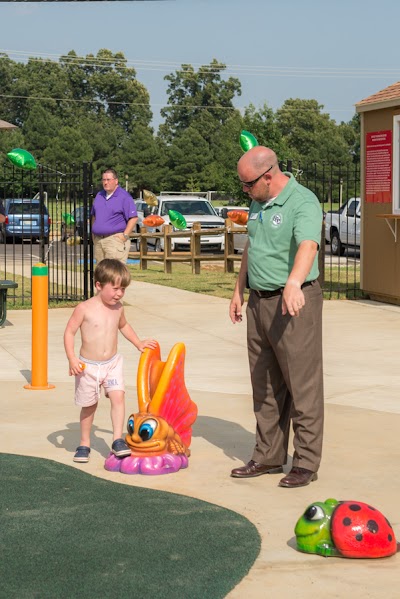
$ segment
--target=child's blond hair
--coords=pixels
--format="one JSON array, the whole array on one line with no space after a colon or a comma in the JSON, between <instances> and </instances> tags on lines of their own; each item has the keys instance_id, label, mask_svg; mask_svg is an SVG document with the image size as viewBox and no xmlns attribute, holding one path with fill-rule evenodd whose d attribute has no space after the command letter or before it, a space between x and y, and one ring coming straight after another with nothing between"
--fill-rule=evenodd
<instances>
[{"instance_id":1,"label":"child's blond hair","mask_svg":"<svg viewBox=\"0 0 400 599\"><path fill-rule=\"evenodd\" d=\"M128 287L131 280L131 276L129 271L125 264L116 259L107 259L107 258L100 261L97 265L94 271L94 283L99 282L101 286L110 283L114 285L117 284L124 288Z\"/></svg>"}]
</instances>

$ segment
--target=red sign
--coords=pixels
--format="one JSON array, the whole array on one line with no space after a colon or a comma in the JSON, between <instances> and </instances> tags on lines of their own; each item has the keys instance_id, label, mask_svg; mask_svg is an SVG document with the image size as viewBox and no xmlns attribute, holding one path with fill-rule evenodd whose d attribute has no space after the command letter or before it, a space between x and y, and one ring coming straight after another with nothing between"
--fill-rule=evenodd
<instances>
[{"instance_id":1,"label":"red sign","mask_svg":"<svg viewBox=\"0 0 400 599\"><path fill-rule=\"evenodd\" d=\"M392 203L392 130L383 131L371 132L366 134L366 173L365 182L366 196L365 201L372 203Z\"/></svg>"}]
</instances>

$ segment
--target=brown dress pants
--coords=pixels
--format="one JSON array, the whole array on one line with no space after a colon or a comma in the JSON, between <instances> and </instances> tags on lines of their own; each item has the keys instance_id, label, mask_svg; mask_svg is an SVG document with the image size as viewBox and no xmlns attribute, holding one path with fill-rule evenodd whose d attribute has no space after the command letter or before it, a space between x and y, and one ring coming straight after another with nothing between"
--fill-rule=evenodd
<instances>
[{"instance_id":1,"label":"brown dress pants","mask_svg":"<svg viewBox=\"0 0 400 599\"><path fill-rule=\"evenodd\" d=\"M323 388L322 337L322 310L323 300L320 286L317 281L303 289L305 304L298 317L282 316L282 295L265 298L258 297L254 291L251 292L247 308L247 337L254 409L257 423L256 432L256 442L252 459L266 465L283 465L287 462L290 425L292 420L294 436L293 466L306 468L314 472L318 471L321 458L323 434L324 405Z\"/></svg>"}]
</instances>

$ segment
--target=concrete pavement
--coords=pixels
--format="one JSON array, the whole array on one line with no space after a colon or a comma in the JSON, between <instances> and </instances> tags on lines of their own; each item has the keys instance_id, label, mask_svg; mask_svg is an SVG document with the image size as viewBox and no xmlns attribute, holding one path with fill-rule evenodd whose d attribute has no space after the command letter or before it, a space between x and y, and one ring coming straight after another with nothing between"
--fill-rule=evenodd
<instances>
[{"instance_id":1,"label":"concrete pavement","mask_svg":"<svg viewBox=\"0 0 400 599\"><path fill-rule=\"evenodd\" d=\"M399 556L378 560L355 560L307 555L295 551L293 527L308 503L330 497L364 501L381 510L390 521L400 542L400 484L398 475L400 415L400 380L399 355L400 307L370 302L326 301L324 305L324 344L326 415L324 454L318 481L299 489L281 489L277 485L281 475L267 475L251 480L237 480L229 476L230 470L248 460L254 443L254 422L246 351L245 324L232 326L227 316L229 301L160 286L133 282L126 293L126 316L140 337L153 336L159 341L164 359L173 345L180 340L186 344L186 385L200 412L195 424L189 468L176 474L156 477L132 476L106 472L103 467L112 440L108 402L102 398L96 415L91 460L87 465L73 464L72 456L79 440L79 412L73 402L73 381L68 374L61 336L72 309L54 309L49 312L49 358L48 381L56 386L52 391L29 391L22 387L30 379L31 357L31 311L9 310L7 323L0 331L1 394L0 399L1 421L0 451L47 458L84 470L93 475L125 484L181 493L224 506L243 514L256 525L262 538L261 552L249 573L229 595L231 599L248 599L322 596L330 598L398 598L400 581ZM127 415L137 410L136 377L139 353L121 335L119 348L125 359Z\"/></svg>"}]
</instances>

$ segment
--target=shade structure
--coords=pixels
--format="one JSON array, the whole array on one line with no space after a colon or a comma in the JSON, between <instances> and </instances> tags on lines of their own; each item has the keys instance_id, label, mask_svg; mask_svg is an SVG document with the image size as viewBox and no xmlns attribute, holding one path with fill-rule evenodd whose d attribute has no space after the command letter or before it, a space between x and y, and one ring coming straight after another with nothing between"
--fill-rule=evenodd
<instances>
[{"instance_id":1,"label":"shade structure","mask_svg":"<svg viewBox=\"0 0 400 599\"><path fill-rule=\"evenodd\" d=\"M18 128L16 125L12 124L0 119L0 130L10 130Z\"/></svg>"}]
</instances>

